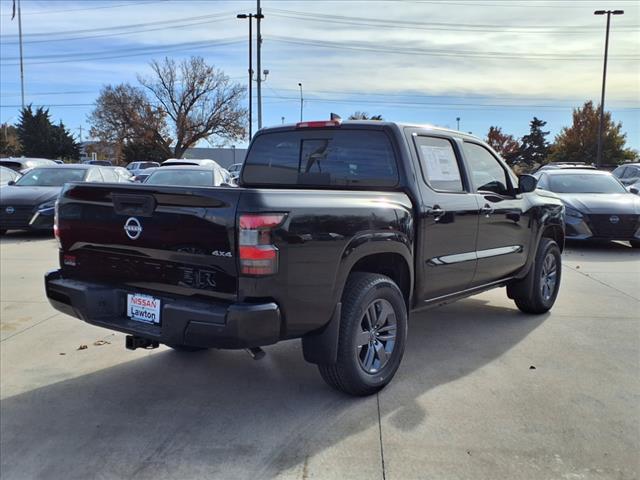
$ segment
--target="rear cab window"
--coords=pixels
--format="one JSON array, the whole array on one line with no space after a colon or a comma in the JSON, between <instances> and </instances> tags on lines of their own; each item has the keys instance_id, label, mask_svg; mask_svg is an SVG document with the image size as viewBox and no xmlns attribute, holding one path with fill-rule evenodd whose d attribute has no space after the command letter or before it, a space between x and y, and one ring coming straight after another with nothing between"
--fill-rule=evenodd
<instances>
[{"instance_id":1,"label":"rear cab window","mask_svg":"<svg viewBox=\"0 0 640 480\"><path fill-rule=\"evenodd\" d=\"M274 186L391 187L397 186L399 180L396 158L392 144L386 133L380 130L330 129L304 129L292 131L267 133L256 137L249 151L242 174L243 185Z\"/></svg>"},{"instance_id":2,"label":"rear cab window","mask_svg":"<svg viewBox=\"0 0 640 480\"><path fill-rule=\"evenodd\" d=\"M415 139L424 179L429 186L436 191L447 192L465 192L459 164L453 145L450 140L442 138L423 135L417 135Z\"/></svg>"}]
</instances>

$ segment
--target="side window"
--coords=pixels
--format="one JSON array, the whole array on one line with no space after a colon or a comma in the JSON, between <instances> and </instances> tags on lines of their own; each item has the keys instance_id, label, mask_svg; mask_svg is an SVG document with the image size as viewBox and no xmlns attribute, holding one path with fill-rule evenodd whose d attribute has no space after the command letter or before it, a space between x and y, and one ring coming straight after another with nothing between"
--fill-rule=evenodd
<instances>
[{"instance_id":1,"label":"side window","mask_svg":"<svg viewBox=\"0 0 640 480\"><path fill-rule=\"evenodd\" d=\"M118 176L114 170L110 168L101 168L99 169L105 182L116 183L120 182Z\"/></svg>"},{"instance_id":2,"label":"side window","mask_svg":"<svg viewBox=\"0 0 640 480\"><path fill-rule=\"evenodd\" d=\"M90 168L85 180L87 182L101 182L103 181L103 177L100 173L98 168Z\"/></svg>"},{"instance_id":3,"label":"side window","mask_svg":"<svg viewBox=\"0 0 640 480\"><path fill-rule=\"evenodd\" d=\"M537 187L537 188L547 190L549 190L548 178L546 174L541 174L538 180Z\"/></svg>"},{"instance_id":4,"label":"side window","mask_svg":"<svg viewBox=\"0 0 640 480\"><path fill-rule=\"evenodd\" d=\"M509 182L507 173L497 159L485 148L477 144L465 142L464 145L465 155L468 161L471 175L476 191L481 192L491 192L500 195L509 195L511 192L509 188Z\"/></svg>"},{"instance_id":5,"label":"side window","mask_svg":"<svg viewBox=\"0 0 640 480\"><path fill-rule=\"evenodd\" d=\"M459 192L463 192L464 188L462 180L459 166L453 146L450 141L442 138L423 136L416 136L415 140L420 160L424 178L427 184L437 191Z\"/></svg>"},{"instance_id":6,"label":"side window","mask_svg":"<svg viewBox=\"0 0 640 480\"><path fill-rule=\"evenodd\" d=\"M640 176L640 169L636 167L632 166L628 166L630 167L627 167L625 172L623 176L623 178L634 178Z\"/></svg>"}]
</instances>

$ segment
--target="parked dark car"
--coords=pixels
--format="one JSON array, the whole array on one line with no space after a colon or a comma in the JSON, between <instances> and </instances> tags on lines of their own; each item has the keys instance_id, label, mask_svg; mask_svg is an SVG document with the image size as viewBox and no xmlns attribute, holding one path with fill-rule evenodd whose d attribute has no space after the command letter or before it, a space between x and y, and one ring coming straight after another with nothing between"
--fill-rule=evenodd
<instances>
[{"instance_id":1,"label":"parked dark car","mask_svg":"<svg viewBox=\"0 0 640 480\"><path fill-rule=\"evenodd\" d=\"M6 185L10 182L14 182L20 178L21 174L16 171L0 165L0 186Z\"/></svg>"},{"instance_id":2,"label":"parked dark car","mask_svg":"<svg viewBox=\"0 0 640 480\"><path fill-rule=\"evenodd\" d=\"M180 166L175 166L171 167L165 167L154 169L144 182L145 184L156 185L207 186L219 186L227 183L227 179L222 175L222 169L206 167Z\"/></svg>"},{"instance_id":3,"label":"parked dark car","mask_svg":"<svg viewBox=\"0 0 640 480\"><path fill-rule=\"evenodd\" d=\"M637 184L640 180L640 163L630 163L621 165L615 169L612 173L622 184L628 187Z\"/></svg>"},{"instance_id":4,"label":"parked dark car","mask_svg":"<svg viewBox=\"0 0 640 480\"><path fill-rule=\"evenodd\" d=\"M408 313L502 286L522 311L536 315L550 310L557 296L561 275L561 252L564 244L563 207L559 199L535 193L536 179L526 174L517 179L502 159L484 142L470 135L438 128L373 121L319 121L259 130L252 140L237 188L152 185L70 185L62 192L58 206L58 231L61 268L46 275L46 294L54 308L92 324L127 333L127 348L154 348L161 342L184 352L205 348L247 348L255 355L262 353L259 347L287 339L301 338L305 360L317 364L326 383L352 395L369 395L381 389L393 378L405 350Z\"/></svg>"},{"instance_id":5,"label":"parked dark car","mask_svg":"<svg viewBox=\"0 0 640 480\"><path fill-rule=\"evenodd\" d=\"M2 166L18 172L23 173L29 169L44 166L57 166L56 162L52 160L42 158L20 157L9 157L0 159L0 166Z\"/></svg>"},{"instance_id":6,"label":"parked dark car","mask_svg":"<svg viewBox=\"0 0 640 480\"><path fill-rule=\"evenodd\" d=\"M564 203L565 209L566 238L576 240L598 239L605 240L620 240L629 241L633 247L640 248L640 198L627 191L623 185L610 173L605 171L572 169L574 170L553 170L536 173L538 180L538 188L552 192Z\"/></svg>"},{"instance_id":7,"label":"parked dark car","mask_svg":"<svg viewBox=\"0 0 640 480\"><path fill-rule=\"evenodd\" d=\"M3 187L0 196L0 233L4 234L7 230L52 230L54 221L54 204L65 183L72 182L104 182L100 167L88 165L68 164L51 167L39 167L31 169L13 184Z\"/></svg>"}]
</instances>

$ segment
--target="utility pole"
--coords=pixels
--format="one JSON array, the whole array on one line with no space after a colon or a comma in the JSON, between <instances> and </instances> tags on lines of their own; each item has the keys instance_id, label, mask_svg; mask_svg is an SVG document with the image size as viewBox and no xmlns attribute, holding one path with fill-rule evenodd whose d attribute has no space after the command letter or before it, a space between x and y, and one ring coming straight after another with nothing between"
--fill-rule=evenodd
<instances>
[{"instance_id":1,"label":"utility pole","mask_svg":"<svg viewBox=\"0 0 640 480\"><path fill-rule=\"evenodd\" d=\"M251 14L238 14L237 17L239 19L249 19L249 67L248 71L249 81L248 85L249 93L249 141L252 137L252 84L253 80L252 57L252 20L255 15Z\"/></svg>"},{"instance_id":2,"label":"utility pole","mask_svg":"<svg viewBox=\"0 0 640 480\"><path fill-rule=\"evenodd\" d=\"M607 15L606 30L605 43L604 58L603 75L601 97L597 147L596 166L600 166L602 159L603 142L604 118L605 89L606 85L606 77L608 53L609 36L610 26L610 19L611 15L620 15L624 14L624 10L596 10L593 15Z\"/></svg>"},{"instance_id":3,"label":"utility pole","mask_svg":"<svg viewBox=\"0 0 640 480\"><path fill-rule=\"evenodd\" d=\"M303 96L303 90L302 83L298 83L298 84L300 91L300 120L302 123L303 119L303 101L304 103Z\"/></svg>"},{"instance_id":4,"label":"utility pole","mask_svg":"<svg viewBox=\"0 0 640 480\"><path fill-rule=\"evenodd\" d=\"M262 80L261 77L262 73L261 64L261 46L262 42L261 31L261 21L264 17L261 10L260 4L260 0L257 0L257 13L255 16L257 20L257 91L258 113L258 129L262 129L262 105L261 84Z\"/></svg>"},{"instance_id":5,"label":"utility pole","mask_svg":"<svg viewBox=\"0 0 640 480\"><path fill-rule=\"evenodd\" d=\"M22 111L25 107L24 80L23 54L22 28L21 17L21 5L20 0L17 0L18 19L19 37L20 68L21 92L21 101Z\"/></svg>"}]
</instances>

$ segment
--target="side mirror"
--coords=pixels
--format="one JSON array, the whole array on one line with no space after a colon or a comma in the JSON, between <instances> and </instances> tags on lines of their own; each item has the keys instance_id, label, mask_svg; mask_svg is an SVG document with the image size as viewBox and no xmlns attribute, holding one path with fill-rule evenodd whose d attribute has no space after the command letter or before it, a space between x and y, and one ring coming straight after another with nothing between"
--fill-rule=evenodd
<instances>
[{"instance_id":1,"label":"side mirror","mask_svg":"<svg viewBox=\"0 0 640 480\"><path fill-rule=\"evenodd\" d=\"M637 190L639 189L635 187L631 187L630 186L629 191L632 193L637 195L640 194L640 190Z\"/></svg>"},{"instance_id":2,"label":"side mirror","mask_svg":"<svg viewBox=\"0 0 640 480\"><path fill-rule=\"evenodd\" d=\"M11 180L6 184L10 186L12 185L15 185L16 184L15 180Z\"/></svg>"},{"instance_id":3,"label":"side mirror","mask_svg":"<svg viewBox=\"0 0 640 480\"><path fill-rule=\"evenodd\" d=\"M526 193L531 192L535 190L537 186L537 179L533 176L528 174L524 174L519 177L518 188L519 193Z\"/></svg>"}]
</instances>

